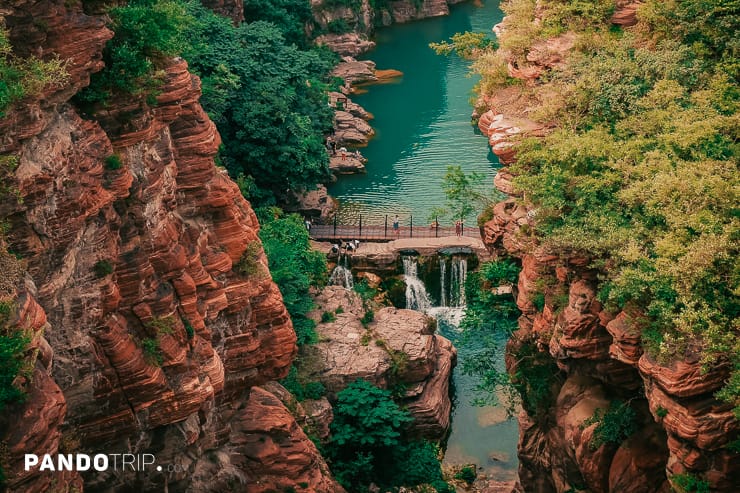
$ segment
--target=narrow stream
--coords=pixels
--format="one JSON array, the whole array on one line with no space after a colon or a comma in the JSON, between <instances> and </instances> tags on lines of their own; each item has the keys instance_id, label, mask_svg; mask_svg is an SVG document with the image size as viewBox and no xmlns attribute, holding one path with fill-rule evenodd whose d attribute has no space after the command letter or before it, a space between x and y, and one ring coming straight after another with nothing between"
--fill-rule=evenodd
<instances>
[{"instance_id":1,"label":"narrow stream","mask_svg":"<svg viewBox=\"0 0 740 493\"><path fill-rule=\"evenodd\" d=\"M490 0L484 4L467 3L453 6L450 15L380 29L376 35L377 48L364 56L376 62L379 69L398 69L405 74L398 83L370 86L365 94L356 95L351 98L375 116L371 123L377 134L362 153L368 158L367 174L343 176L329 187L330 194L341 201L340 220L361 214L366 217L398 214L404 223L413 214L415 223L421 224L428 220L432 208L444 205L445 197L440 185L448 165L459 165L467 172L476 171L492 178L500 164L470 121L472 109L470 101L477 78L469 76L469 62L454 56L437 56L428 44L448 39L457 32L470 31L485 32L494 37L490 29L504 17L496 1ZM475 224L473 217L468 224Z\"/></svg>"},{"instance_id":2,"label":"narrow stream","mask_svg":"<svg viewBox=\"0 0 740 493\"><path fill-rule=\"evenodd\" d=\"M477 79L469 76L468 62L455 56L438 56L428 47L429 43L448 39L457 32L472 31L488 33L492 37L491 28L503 18L498 1L490 0L484 4L469 3L453 6L451 15L382 29L376 34L377 48L364 56L376 62L379 69L399 69L405 74L397 83L369 86L367 93L355 95L352 99L374 115L373 125L377 135L362 152L368 159L366 175L342 176L328 191L340 200L340 220L347 221L362 213L364 218L398 214L405 223L412 214L417 225L427 221L433 208L444 205L445 197L440 185L448 165L459 165L467 172L475 171L484 174L491 181L500 164L470 121L472 91ZM458 346L458 365L454 371L455 403L445 459L446 463L459 465L475 463L492 479L504 481L516 478L518 429L516 419L509 419L503 406L474 406L477 378L461 374L463 363L473 349L460 345L459 324L464 314L464 281L467 265L459 262L440 265L440 282L442 289L438 300L431 299L423 282L418 277L415 257L404 258L407 306L437 317L440 332ZM467 220L474 225L474 217Z\"/></svg>"},{"instance_id":3,"label":"narrow stream","mask_svg":"<svg viewBox=\"0 0 740 493\"><path fill-rule=\"evenodd\" d=\"M518 425L516 419L508 417L504 406L480 406L473 403L474 399L480 396L474 391L478 382L476 377L462 374L462 365L475 349L472 343L461 344L459 325L464 316L464 285L467 263L465 258L439 259L449 265L449 274L442 268L440 283L443 303L435 303L428 293L423 281L418 276L417 257L403 256L404 279L407 285L406 302L408 308L424 312L437 319L439 333L452 341L458 349L458 364L453 373L453 383L455 391L451 430L447 445L444 462L451 465L476 464L488 478L501 481L515 480L518 463L517 455ZM502 357L499 369L503 370L504 365ZM506 343L502 335L501 348Z\"/></svg>"}]
</instances>

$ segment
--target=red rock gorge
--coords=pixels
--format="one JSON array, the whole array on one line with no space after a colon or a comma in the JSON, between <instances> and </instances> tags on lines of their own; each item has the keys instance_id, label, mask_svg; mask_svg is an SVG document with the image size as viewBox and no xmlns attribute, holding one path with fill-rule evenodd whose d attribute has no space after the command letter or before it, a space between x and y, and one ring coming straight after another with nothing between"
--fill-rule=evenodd
<instances>
[{"instance_id":1,"label":"red rock gorge","mask_svg":"<svg viewBox=\"0 0 740 493\"><path fill-rule=\"evenodd\" d=\"M1 152L19 156L14 178L20 200L3 200L2 212L10 224L9 243L23 257L28 272L18 281L12 323L33 332L27 375L28 398L20 408L3 417L4 468L9 492L82 491L83 479L75 472L44 474L23 471L24 453L53 454L92 449L112 453L156 453L159 462L179 465L181 474L144 476L132 472L99 474L84 479L85 490L128 488L140 491L184 490L183 481L194 491L224 491L234 484L251 484L249 491L272 491L286 481L307 483L312 491L340 491L316 449L280 401L258 385L285 376L296 351L295 336L279 291L269 276L261 247L256 259L265 275L245 277L232 269L251 243L259 246L257 217L234 183L213 162L221 138L199 103L200 83L182 59L170 59L164 71L164 85L152 105L137 97L115 100L95 115L83 115L68 101L102 65L101 50L112 34L101 15L84 13L80 1L4 2L0 12L16 54L42 57L54 55L66 60L67 80L17 104L0 122ZM119 156L121 167L105 166L109 156Z\"/></svg>"}]
</instances>

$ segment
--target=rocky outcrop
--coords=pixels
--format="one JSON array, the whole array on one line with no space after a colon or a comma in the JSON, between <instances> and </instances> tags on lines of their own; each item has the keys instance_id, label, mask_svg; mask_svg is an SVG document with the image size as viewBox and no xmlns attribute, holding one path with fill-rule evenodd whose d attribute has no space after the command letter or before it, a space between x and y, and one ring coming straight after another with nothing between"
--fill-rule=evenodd
<instances>
[{"instance_id":1,"label":"rocky outcrop","mask_svg":"<svg viewBox=\"0 0 740 493\"><path fill-rule=\"evenodd\" d=\"M38 456L45 454L68 453L73 437L62 435L61 428L67 408L65 397L59 387L50 375L53 356L53 351L43 335L54 329L47 321L46 314L32 294L36 289L30 278L16 293L11 303L15 310L8 317L7 326L1 327L9 333L23 331L32 338L24 354L24 365L31 369L18 377L15 384L24 390L26 397L21 403L10 405L9 412L4 412L0 420L0 439L4 445L3 466L7 478L4 485L10 491L41 492L48 491L54 483L59 483L62 491L72 491L81 489L83 483L78 471L64 471L56 478L49 474L40 475L33 471L26 471L24 466L25 454L34 454Z\"/></svg>"},{"instance_id":2,"label":"rocky outcrop","mask_svg":"<svg viewBox=\"0 0 740 493\"><path fill-rule=\"evenodd\" d=\"M201 4L217 13L229 18L237 25L241 23L244 19L244 4L242 0L201 0Z\"/></svg>"},{"instance_id":3,"label":"rocky outcrop","mask_svg":"<svg viewBox=\"0 0 740 493\"><path fill-rule=\"evenodd\" d=\"M610 23L624 27L628 27L637 24L637 11L643 2L638 0L617 0L614 13L610 19Z\"/></svg>"},{"instance_id":4,"label":"rocky outcrop","mask_svg":"<svg viewBox=\"0 0 740 493\"><path fill-rule=\"evenodd\" d=\"M366 34L352 33L345 33L343 34L324 34L319 36L315 39L315 43L321 46L325 46L336 53L341 56L349 56L354 57L371 50L375 48L376 43L367 39Z\"/></svg>"},{"instance_id":5,"label":"rocky outcrop","mask_svg":"<svg viewBox=\"0 0 740 493\"><path fill-rule=\"evenodd\" d=\"M419 2L412 0L393 0L380 5L369 0L360 0L354 3L332 2L325 0L311 0L311 6L315 25L322 34L316 38L317 43L325 45L339 54L355 56L369 50L374 47L374 43L367 41L367 36L372 34L376 26L386 26L396 23L402 23L425 18L449 15L449 6L463 0L423 0ZM350 31L345 33L336 33L337 29Z\"/></svg>"},{"instance_id":6,"label":"rocky outcrop","mask_svg":"<svg viewBox=\"0 0 740 493\"><path fill-rule=\"evenodd\" d=\"M101 68L101 48L110 35L101 16L86 16L79 2L16 2L5 13L15 51L20 54L60 54L70 59L68 84L47 89L40 97L19 103L0 124L3 131L3 152L16 152L19 163L13 178L23 201L3 201L2 212L10 224L9 245L22 256L39 290L32 295L39 305L23 300L24 313L37 313L31 319L48 328L38 343L39 357L29 383L29 405L3 429L15 465L18 451L52 453L75 442L83 450L111 453L155 453L158 463L179 466L165 473L107 472L83 475L86 491L120 489L135 484L137 491L223 491L238 483L290 486L305 482L315 491L340 491L313 446L277 399L254 387L285 375L296 352L294 331L276 285L272 282L259 240L257 217L234 183L213 163L221 138L198 102L201 84L178 58L163 65L164 82L151 108L142 97L118 96L83 119L67 99L88 82L90 72ZM29 491L44 491L51 479L61 491L82 488L79 476L69 474L43 475L14 467L5 471L9 482ZM42 35L33 28L37 15L43 15L47 26ZM234 267L247 262L256 274L244 275Z\"/></svg>"},{"instance_id":7,"label":"rocky outcrop","mask_svg":"<svg viewBox=\"0 0 740 493\"><path fill-rule=\"evenodd\" d=\"M478 121L478 126L481 131L488 139L492 151L503 165L509 165L513 163L515 158L514 140L518 136L532 136L541 135L544 130L544 126L526 118L506 117L503 113L498 113L494 110L490 110L481 115Z\"/></svg>"},{"instance_id":8,"label":"rocky outcrop","mask_svg":"<svg viewBox=\"0 0 740 493\"><path fill-rule=\"evenodd\" d=\"M514 356L528 344L535 349L540 359L548 358L559 367L561 377L550 380L552 407L536 410L528 407L520 417L520 491L545 492L564 491L579 483L592 491L666 492L673 476L686 473L703 478L714 492L733 491L733 483L740 473L727 444L738 438L738 424L729 405L717 400L713 394L724 385L729 375L727 364L716 365L708 370L699 363L699 353L690 349L682 358L672 362L658 362L643 350L640 335L647 322L644 315L634 310L615 314L605 311L596 298L595 288L598 272L590 268L590 259L576 255L551 255L523 232L536 217L512 198L494 206L494 218L483 227L485 242L491 250L521 258L522 267L516 291L516 302L522 313L517 331L509 343L508 371L517 372L527 359L517 360ZM606 410L613 401L627 402L634 413L634 423L639 431L617 443L603 444L594 450L592 442L596 425L588 421L598 409Z\"/></svg>"},{"instance_id":9,"label":"rocky outcrop","mask_svg":"<svg viewBox=\"0 0 740 493\"><path fill-rule=\"evenodd\" d=\"M401 400L414 418L413 431L419 435L436 439L441 438L448 428L451 405L448 392L451 373L456 359L456 350L448 340L434 333L435 322L420 312L390 308L383 308L375 313L374 320L365 327L359 320L366 314L363 304L357 293L338 286L327 286L316 299L318 307L313 317L318 320L323 312L337 313L334 321L321 323L317 326L320 342L310 348L311 355L303 359L316 361L306 371L325 385L331 399L352 381L362 378L382 388L390 388L402 384L406 389Z\"/></svg>"}]
</instances>

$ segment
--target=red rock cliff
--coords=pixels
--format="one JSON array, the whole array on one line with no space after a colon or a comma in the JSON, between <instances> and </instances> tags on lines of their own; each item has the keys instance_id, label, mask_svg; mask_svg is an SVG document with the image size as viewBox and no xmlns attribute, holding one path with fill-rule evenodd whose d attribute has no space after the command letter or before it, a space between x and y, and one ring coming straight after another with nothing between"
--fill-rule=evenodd
<instances>
[{"instance_id":1,"label":"red rock cliff","mask_svg":"<svg viewBox=\"0 0 740 493\"><path fill-rule=\"evenodd\" d=\"M179 465L173 472L140 474L96 473L83 477L87 491L135 484L138 491L216 491L228 484L267 485L280 490L305 481L315 491L340 491L312 443L303 434L281 404L250 388L285 375L295 353L295 335L277 287L271 280L259 240L257 217L234 183L213 162L221 137L199 104L200 84L183 60L173 60L165 67L166 81L153 108L132 97L112 101L106 109L85 120L67 100L89 81L89 73L99 69L103 44L112 36L101 17L84 15L78 2L44 0L40 2L17 2L3 13L15 51L20 55L57 56L68 60L69 83L48 89L41 97L19 103L0 124L0 152L12 152L20 158L15 178L23 202L3 205L2 212L11 221L10 245L26 259L28 272L38 286L36 310L49 318L45 336L49 349L36 365L28 404L11 417L9 427L18 446L10 449L11 465L30 450L23 443L41 427L49 435L30 446L42 453L56 453L61 434L77 445L74 451L112 453L155 453L158 463ZM44 491L51 480L61 488L79 487L80 477L23 472L15 467L6 472L14 491ZM278 414L289 437L277 432L276 441L291 439L293 446L271 450L260 437L274 429L255 408L274 407L273 420ZM259 265L260 274L247 277L233 270L249 246L259 245L250 261ZM105 159L116 153L123 164L118 170L105 166Z\"/></svg>"}]
</instances>

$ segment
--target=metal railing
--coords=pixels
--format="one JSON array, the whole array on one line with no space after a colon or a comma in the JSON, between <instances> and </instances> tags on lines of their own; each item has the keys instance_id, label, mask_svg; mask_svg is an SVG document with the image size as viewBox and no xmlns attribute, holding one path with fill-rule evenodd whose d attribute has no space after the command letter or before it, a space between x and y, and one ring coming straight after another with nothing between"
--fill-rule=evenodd
<instances>
[{"instance_id":1,"label":"metal railing","mask_svg":"<svg viewBox=\"0 0 740 493\"><path fill-rule=\"evenodd\" d=\"M394 220L387 216L371 218L360 216L354 224L347 224L339 221L336 217L332 223L310 225L310 236L316 240L342 240L389 241L404 238L432 238L450 236L462 236L479 238L480 234L478 228L468 227L461 223L459 229L454 225L444 226L435 220L430 224L414 224L413 216L409 216L403 223L399 220L396 227Z\"/></svg>"}]
</instances>

